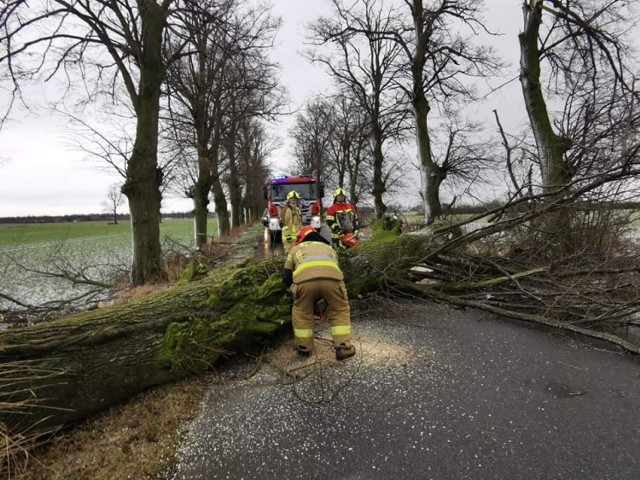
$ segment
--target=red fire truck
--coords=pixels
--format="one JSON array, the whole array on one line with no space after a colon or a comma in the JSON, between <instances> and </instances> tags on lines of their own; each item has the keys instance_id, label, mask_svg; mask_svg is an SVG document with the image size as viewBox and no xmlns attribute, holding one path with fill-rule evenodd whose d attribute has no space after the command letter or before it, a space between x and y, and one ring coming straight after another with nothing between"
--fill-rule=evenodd
<instances>
[{"instance_id":1,"label":"red fire truck","mask_svg":"<svg viewBox=\"0 0 640 480\"><path fill-rule=\"evenodd\" d=\"M310 225L319 230L321 226L322 198L324 194L324 185L314 175L302 174L295 176L284 173L277 173L268 179L264 187L264 199L268 201L262 220L263 224L268 228L271 234L275 236L281 232L280 213L286 204L287 193L295 190L301 197L302 220L304 225Z\"/></svg>"}]
</instances>

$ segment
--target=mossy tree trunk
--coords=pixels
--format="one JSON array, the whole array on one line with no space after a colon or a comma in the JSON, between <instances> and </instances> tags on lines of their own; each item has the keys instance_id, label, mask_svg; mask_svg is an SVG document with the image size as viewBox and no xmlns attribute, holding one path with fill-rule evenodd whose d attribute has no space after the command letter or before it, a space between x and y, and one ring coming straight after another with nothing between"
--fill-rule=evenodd
<instances>
[{"instance_id":1,"label":"mossy tree trunk","mask_svg":"<svg viewBox=\"0 0 640 480\"><path fill-rule=\"evenodd\" d=\"M89 311L46 323L0 332L0 413L0 423L16 434L51 431L66 426L147 389L207 370L225 354L264 343L282 326L290 323L290 297L281 279L282 258L249 266L223 267L203 279L177 285L165 291L106 308ZM424 255L424 243L416 239L397 237L395 233L389 232L343 255L341 259L350 295L354 297L380 288L381 270L390 275L404 275L401 271ZM198 262L194 260L184 276L194 278L200 274Z\"/></svg>"},{"instance_id":2,"label":"mossy tree trunk","mask_svg":"<svg viewBox=\"0 0 640 480\"><path fill-rule=\"evenodd\" d=\"M121 191L127 196L130 208L133 242L133 259L131 275L131 281L135 285L153 282L162 277L160 235L160 219L162 171L158 166L157 155L158 141L159 102L165 71L165 66L162 59L162 39L166 22L167 10L153 2L146 2L141 10L142 32L142 48L145 52L140 65L140 76L138 92L131 95L137 118L136 132L132 155L128 163L126 180Z\"/></svg>"},{"instance_id":3,"label":"mossy tree trunk","mask_svg":"<svg viewBox=\"0 0 640 480\"><path fill-rule=\"evenodd\" d=\"M289 298L280 277L280 265L266 263L250 267L221 269L215 276L172 288L167 291L103 309L90 311L30 327L0 332L0 405L9 407L0 409L0 419L13 433L50 431L65 426L151 387L169 382L207 369L226 352L256 344L263 341L289 320Z\"/></svg>"}]
</instances>

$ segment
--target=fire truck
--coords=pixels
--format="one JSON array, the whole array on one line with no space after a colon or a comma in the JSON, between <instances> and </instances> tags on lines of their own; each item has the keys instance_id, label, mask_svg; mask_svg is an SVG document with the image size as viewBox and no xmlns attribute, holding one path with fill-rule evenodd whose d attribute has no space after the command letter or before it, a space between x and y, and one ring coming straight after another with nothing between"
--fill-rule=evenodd
<instances>
[{"instance_id":1,"label":"fire truck","mask_svg":"<svg viewBox=\"0 0 640 480\"><path fill-rule=\"evenodd\" d=\"M284 173L277 173L268 179L263 189L264 199L268 202L262 219L263 223L273 236L281 234L280 214L286 203L287 194L292 191L296 191L301 197L301 209L303 225L310 225L317 229L321 228L322 198L324 194L324 186L315 175L303 174L295 176Z\"/></svg>"}]
</instances>

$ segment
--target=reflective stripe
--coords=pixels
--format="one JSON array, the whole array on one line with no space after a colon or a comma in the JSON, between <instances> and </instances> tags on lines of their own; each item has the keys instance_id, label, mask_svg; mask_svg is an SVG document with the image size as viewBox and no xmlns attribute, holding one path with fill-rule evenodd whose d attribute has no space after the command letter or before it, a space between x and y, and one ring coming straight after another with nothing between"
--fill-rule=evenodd
<instances>
[{"instance_id":1,"label":"reflective stripe","mask_svg":"<svg viewBox=\"0 0 640 480\"><path fill-rule=\"evenodd\" d=\"M350 335L351 333L351 325L341 325L339 326L332 326L331 329L331 334L335 336L340 335Z\"/></svg>"},{"instance_id":2,"label":"reflective stripe","mask_svg":"<svg viewBox=\"0 0 640 480\"><path fill-rule=\"evenodd\" d=\"M327 255L319 255L303 257L302 258L302 254L297 263L296 270L300 269L301 270L305 268L312 263L318 265L322 264L323 265L329 264L329 265L333 264L338 265L338 261L333 256Z\"/></svg>"},{"instance_id":3,"label":"reflective stripe","mask_svg":"<svg viewBox=\"0 0 640 480\"><path fill-rule=\"evenodd\" d=\"M294 329L294 336L297 338L312 338L313 336L313 329Z\"/></svg>"},{"instance_id":4,"label":"reflective stripe","mask_svg":"<svg viewBox=\"0 0 640 480\"><path fill-rule=\"evenodd\" d=\"M316 261L327 260L336 261L332 256L326 255L318 255L314 256L310 256L306 257L300 262L301 264L306 263L312 261Z\"/></svg>"},{"instance_id":5,"label":"reflective stripe","mask_svg":"<svg viewBox=\"0 0 640 480\"><path fill-rule=\"evenodd\" d=\"M337 269L335 270L341 271L336 261L332 260L330 261L326 260L324 261L316 261L306 262L296 267L294 274L306 269L310 267L323 266L331 267Z\"/></svg>"}]
</instances>

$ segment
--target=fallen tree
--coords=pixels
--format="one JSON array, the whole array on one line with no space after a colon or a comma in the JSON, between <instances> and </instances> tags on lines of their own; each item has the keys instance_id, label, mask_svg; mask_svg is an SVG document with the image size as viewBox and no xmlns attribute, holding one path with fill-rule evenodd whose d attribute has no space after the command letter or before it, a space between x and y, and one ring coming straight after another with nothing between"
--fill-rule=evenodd
<instances>
[{"instance_id":1,"label":"fallen tree","mask_svg":"<svg viewBox=\"0 0 640 480\"><path fill-rule=\"evenodd\" d=\"M122 304L78 314L47 323L0 332L0 420L13 438L36 435L63 427L149 388L209 369L223 355L267 341L280 327L289 323L289 297L280 278L282 256L258 263L218 268L204 278ZM531 236L531 221L538 212L489 221L480 227L463 230L463 223L434 225L417 234L399 235L399 224L390 223L357 248L342 253L341 260L351 298L373 294L417 296L547 325L607 340L631 352L640 353L640 347L625 339L623 330L630 325L640 309L637 287L640 268L636 251L602 263L602 256L574 255L550 260L543 255L531 255L538 246L535 236L528 244L519 237L518 227ZM511 238L495 238L510 231ZM495 218L496 211L485 214Z\"/></svg>"},{"instance_id":2,"label":"fallen tree","mask_svg":"<svg viewBox=\"0 0 640 480\"><path fill-rule=\"evenodd\" d=\"M257 265L225 267L198 281L175 286L165 291L101 309L97 309L26 328L18 328L0 333L0 420L13 436L35 435L63 427L151 387L173 381L207 369L224 354L261 343L289 320L289 299L280 277L280 263L267 261Z\"/></svg>"}]
</instances>

